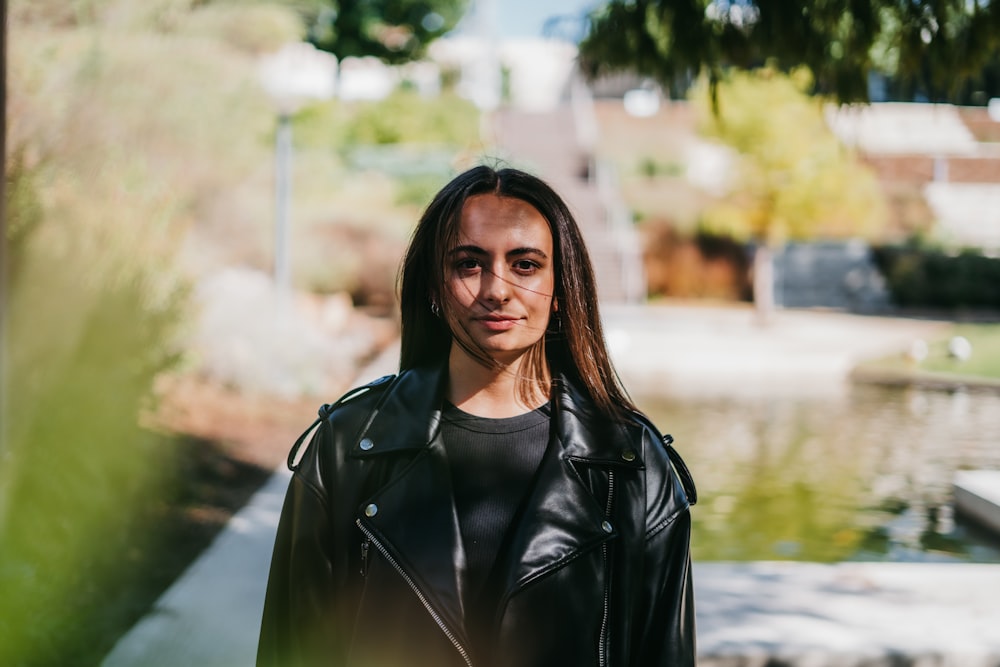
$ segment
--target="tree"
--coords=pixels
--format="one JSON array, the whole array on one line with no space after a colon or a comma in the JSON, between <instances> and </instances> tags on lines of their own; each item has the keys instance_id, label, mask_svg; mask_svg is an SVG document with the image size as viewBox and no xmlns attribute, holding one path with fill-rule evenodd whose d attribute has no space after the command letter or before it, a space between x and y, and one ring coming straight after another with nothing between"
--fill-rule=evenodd
<instances>
[{"instance_id":1,"label":"tree","mask_svg":"<svg viewBox=\"0 0 1000 667\"><path fill-rule=\"evenodd\" d=\"M726 102L713 112L709 107L708 96L697 88L692 98L702 120L701 132L727 144L738 152L738 183L726 200L705 210L701 225L712 232L755 243L754 264L754 300L762 320L767 321L773 308L772 249L788 240L813 238L840 239L877 235L886 220L885 207L874 172L860 165L850 151L840 143L825 122L821 105L804 93L811 83L808 73L799 69L790 77L765 69L746 73L733 73L720 86L720 95Z\"/></svg>"},{"instance_id":2,"label":"tree","mask_svg":"<svg viewBox=\"0 0 1000 667\"><path fill-rule=\"evenodd\" d=\"M612 0L591 16L591 29L580 45L581 63L590 76L627 69L655 79L670 90L704 72L708 78L713 98L727 68L752 69L770 65L786 72L805 64L814 74L813 92L829 95L841 102L868 101L868 74L879 71L922 93L931 101L943 101L959 93L965 83L978 77L985 66L1000 53L1000 2L985 0L819 0L807 3L789 3L778 0Z\"/></svg>"},{"instance_id":3,"label":"tree","mask_svg":"<svg viewBox=\"0 0 1000 667\"><path fill-rule=\"evenodd\" d=\"M465 12L467 0L300 0L286 0L291 4L300 6L309 24L309 40L319 48L331 52L339 58L358 56L375 56L390 64L399 64L422 56L427 45L453 28Z\"/></svg>"},{"instance_id":4,"label":"tree","mask_svg":"<svg viewBox=\"0 0 1000 667\"><path fill-rule=\"evenodd\" d=\"M804 66L812 73L808 92L843 103L868 101L869 74L876 72L889 76L901 88L911 90L933 101L944 101L967 93L968 84L983 79L983 72L1000 57L1000 2L993 0L819 0L807 3L789 3L778 0L612 0L591 14L590 30L580 45L580 65L589 77L624 70L650 77L672 92L683 91L702 76L708 82L707 95L717 121L724 118L720 88L730 72L752 70L789 72ZM778 198L788 199L787 184L773 178L790 172L759 162L766 153L736 142L736 146L751 163L762 169L756 186L749 186L750 200L747 210L754 239L765 252L755 255L755 301L765 318L769 304L769 248L781 226ZM769 108L756 123L774 122L776 116ZM718 128L734 142L733 127L726 128L722 122Z\"/></svg>"}]
</instances>

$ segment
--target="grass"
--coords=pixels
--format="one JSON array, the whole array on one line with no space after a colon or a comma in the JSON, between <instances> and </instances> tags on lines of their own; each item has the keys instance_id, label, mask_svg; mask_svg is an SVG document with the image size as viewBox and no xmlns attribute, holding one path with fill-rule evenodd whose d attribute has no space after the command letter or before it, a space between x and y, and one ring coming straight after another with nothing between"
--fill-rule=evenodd
<instances>
[{"instance_id":1,"label":"grass","mask_svg":"<svg viewBox=\"0 0 1000 667\"><path fill-rule=\"evenodd\" d=\"M975 385L1000 388L1000 323L980 324L958 323L947 334L938 339L927 342L927 355L918 361L912 354L881 358L860 364L855 372L858 377L868 379L882 379L886 381L937 384L948 386ZM971 347L971 354L966 360L959 359L949 353L949 343L958 336L967 340Z\"/></svg>"}]
</instances>

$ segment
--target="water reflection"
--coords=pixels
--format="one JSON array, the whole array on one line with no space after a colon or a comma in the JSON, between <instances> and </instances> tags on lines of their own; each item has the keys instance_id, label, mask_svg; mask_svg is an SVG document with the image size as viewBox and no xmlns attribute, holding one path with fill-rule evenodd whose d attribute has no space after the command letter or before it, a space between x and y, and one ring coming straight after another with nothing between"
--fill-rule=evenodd
<instances>
[{"instance_id":1,"label":"water reflection","mask_svg":"<svg viewBox=\"0 0 1000 667\"><path fill-rule=\"evenodd\" d=\"M1000 395L855 386L841 396L821 399L639 399L640 405L663 430L673 434L699 485L700 500L694 515L694 556L701 560L791 560L832 562L848 560L922 561L951 560L1000 563L1000 540L953 516L951 486L954 471L971 468L1000 468Z\"/></svg>"}]
</instances>

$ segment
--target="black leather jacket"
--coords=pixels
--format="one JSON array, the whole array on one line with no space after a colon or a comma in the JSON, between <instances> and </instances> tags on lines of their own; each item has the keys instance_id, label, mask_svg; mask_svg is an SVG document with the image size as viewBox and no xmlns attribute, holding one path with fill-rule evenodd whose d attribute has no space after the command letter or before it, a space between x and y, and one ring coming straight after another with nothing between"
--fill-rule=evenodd
<instances>
[{"instance_id":1,"label":"black leather jacket","mask_svg":"<svg viewBox=\"0 0 1000 667\"><path fill-rule=\"evenodd\" d=\"M272 561L258 652L258 666L325 665L359 667L486 665L497 667L608 666L695 666L694 614L689 546L693 484L678 456L642 416L627 425L604 418L581 392L561 377L553 385L551 437L525 510L512 528L512 538L499 557L502 592L485 651L472 655L462 605L464 554L444 450L439 435L442 369L415 369L381 379L320 410L320 427L296 464L302 437L288 458L294 474L285 498Z\"/></svg>"}]
</instances>

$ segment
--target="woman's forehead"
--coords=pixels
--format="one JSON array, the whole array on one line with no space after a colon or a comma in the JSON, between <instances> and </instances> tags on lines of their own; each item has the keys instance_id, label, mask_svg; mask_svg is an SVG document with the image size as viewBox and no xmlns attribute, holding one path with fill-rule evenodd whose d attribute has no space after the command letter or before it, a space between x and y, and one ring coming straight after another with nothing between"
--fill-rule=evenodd
<instances>
[{"instance_id":1,"label":"woman's forehead","mask_svg":"<svg viewBox=\"0 0 1000 667\"><path fill-rule=\"evenodd\" d=\"M552 234L548 221L532 204L520 199L509 197L502 197L492 194L484 194L471 197L464 203L460 219L458 245L470 240L499 241L504 238L533 238L538 243L552 244Z\"/></svg>"}]
</instances>

